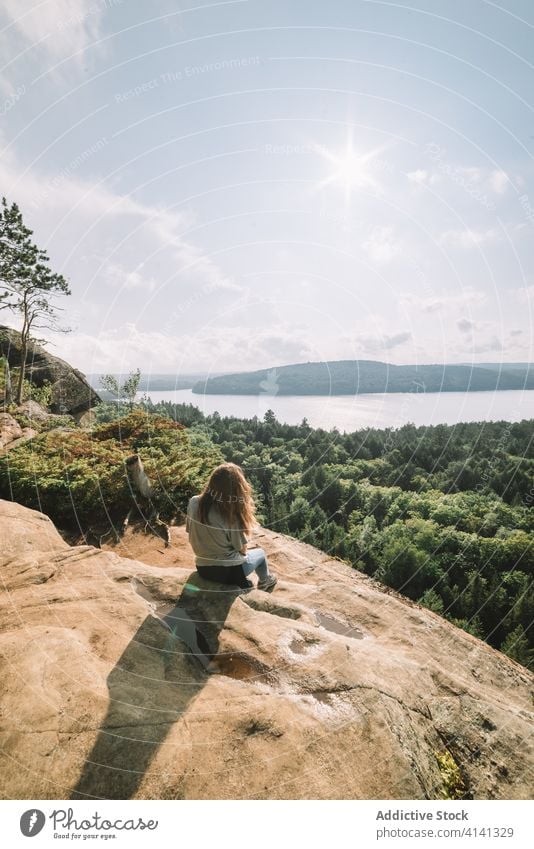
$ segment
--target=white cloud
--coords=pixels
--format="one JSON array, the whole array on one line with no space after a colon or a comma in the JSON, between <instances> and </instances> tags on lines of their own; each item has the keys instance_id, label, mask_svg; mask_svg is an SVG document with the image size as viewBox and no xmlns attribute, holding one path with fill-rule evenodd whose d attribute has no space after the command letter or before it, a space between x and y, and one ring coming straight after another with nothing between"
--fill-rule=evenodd
<instances>
[{"instance_id":1,"label":"white cloud","mask_svg":"<svg viewBox=\"0 0 534 849\"><path fill-rule=\"evenodd\" d=\"M374 336L361 337L358 341L363 351L374 353L393 350L404 345L412 339L412 333L408 331L404 331L394 334L385 334Z\"/></svg>"},{"instance_id":2,"label":"white cloud","mask_svg":"<svg viewBox=\"0 0 534 849\"><path fill-rule=\"evenodd\" d=\"M424 169L415 170L407 175L410 180L419 184L430 183L440 180L445 186L449 180L451 186L455 185L463 189L489 209L495 209L495 204L487 198L488 194L503 195L510 185L522 186L523 177L516 175L511 175L501 168L489 168L485 166L467 166L459 165L447 158L445 150L440 149L437 145L432 144L426 147L430 157L436 164L435 169L430 173Z\"/></svg>"},{"instance_id":3,"label":"white cloud","mask_svg":"<svg viewBox=\"0 0 534 849\"><path fill-rule=\"evenodd\" d=\"M462 347L465 343L466 352L477 354L490 354L494 352L502 353L508 359L518 359L527 358L528 340L524 331L518 328L506 330L501 323L494 320L480 321L475 322L463 317L455 323L461 333Z\"/></svg>"},{"instance_id":4,"label":"white cloud","mask_svg":"<svg viewBox=\"0 0 534 849\"><path fill-rule=\"evenodd\" d=\"M386 335L384 338L384 347L389 350L400 346L404 344L409 341L412 337L412 333L407 331L406 332L402 332L392 335Z\"/></svg>"},{"instance_id":5,"label":"white cloud","mask_svg":"<svg viewBox=\"0 0 534 849\"><path fill-rule=\"evenodd\" d=\"M81 332L55 339L55 354L65 359L86 373L108 371L127 372L139 366L144 374L155 372L167 372L177 374L239 370L251 370L313 359L313 349L303 333L297 335L292 327L282 327L277 333L271 330L259 331L243 327L237 334L234 327L221 327L205 328L197 334L187 332L179 334L143 330L135 324L128 324L107 328L96 336Z\"/></svg>"},{"instance_id":6,"label":"white cloud","mask_svg":"<svg viewBox=\"0 0 534 849\"><path fill-rule=\"evenodd\" d=\"M68 336L54 337L51 352L65 359L86 373L114 371L125 374L139 366L144 374L164 372L180 375L195 373L213 373L271 368L290 363L371 357L388 362L464 362L478 357L486 361L489 354L499 353L508 359L527 360L531 355L529 348L530 335L514 329L506 335L505 343L500 342L501 330L495 323L485 321L475 335L458 334L455 339L452 333L423 333L419 331L379 332L373 335L356 332L349 336L324 337L319 340L306 330L296 330L293 326L285 325L274 331L268 328L260 331L244 326L237 335L233 327L215 326L205 327L197 333L191 332L185 324L181 333L144 330L141 324L129 323L106 327L98 334L79 332Z\"/></svg>"},{"instance_id":7,"label":"white cloud","mask_svg":"<svg viewBox=\"0 0 534 849\"><path fill-rule=\"evenodd\" d=\"M421 169L414 170L416 171L406 173L409 180L418 184L422 184L427 180L429 175L428 171Z\"/></svg>"},{"instance_id":8,"label":"white cloud","mask_svg":"<svg viewBox=\"0 0 534 849\"><path fill-rule=\"evenodd\" d=\"M461 332L462 345L466 353L479 355L490 354L497 352L508 360L529 358L528 346L530 334L526 334L523 329L517 328L506 330L501 323L493 320L473 322L467 319L462 319L456 322L458 328Z\"/></svg>"},{"instance_id":9,"label":"white cloud","mask_svg":"<svg viewBox=\"0 0 534 849\"><path fill-rule=\"evenodd\" d=\"M462 176L467 184L478 184L486 191L490 191L498 195L503 195L512 183L512 179L508 173L502 169L491 169L479 167L458 167L454 173ZM512 178L518 186L520 185L521 177Z\"/></svg>"},{"instance_id":10,"label":"white cloud","mask_svg":"<svg viewBox=\"0 0 534 849\"><path fill-rule=\"evenodd\" d=\"M471 182L478 183L482 181L484 177L484 171L482 168L475 166L461 166L456 169L456 172L466 178L466 181Z\"/></svg>"},{"instance_id":11,"label":"white cloud","mask_svg":"<svg viewBox=\"0 0 534 849\"><path fill-rule=\"evenodd\" d=\"M136 269L128 269L117 263L111 263L105 270L105 275L106 279L112 286L127 289L141 289L150 292L154 291L157 286L157 280L153 277L147 277L140 272L142 264Z\"/></svg>"},{"instance_id":12,"label":"white cloud","mask_svg":"<svg viewBox=\"0 0 534 849\"><path fill-rule=\"evenodd\" d=\"M400 298L401 303L409 307L415 307L426 313L442 312L445 313L457 313L459 309L470 307L484 303L487 298L486 294L482 291L469 288L461 292L454 294L439 294L421 297L410 293L403 293Z\"/></svg>"},{"instance_id":13,"label":"white cloud","mask_svg":"<svg viewBox=\"0 0 534 849\"><path fill-rule=\"evenodd\" d=\"M534 284L529 286L519 287L515 290L517 298L521 303L534 304Z\"/></svg>"},{"instance_id":14,"label":"white cloud","mask_svg":"<svg viewBox=\"0 0 534 849\"><path fill-rule=\"evenodd\" d=\"M507 189L510 184L510 181L508 175L505 171L501 170L493 170L490 175L489 179L491 187L495 193L499 194L503 194Z\"/></svg>"},{"instance_id":15,"label":"white cloud","mask_svg":"<svg viewBox=\"0 0 534 849\"><path fill-rule=\"evenodd\" d=\"M35 231L35 240L49 250L56 271L69 275L75 274L78 290L98 285L99 278L106 277L115 284L124 271L123 282L130 288L156 288L147 282L154 277L160 286L174 279L183 279L185 274L191 286L208 286L211 291L219 290L241 294L242 288L184 235L193 223L192 214L145 203L130 196L117 193L105 184L87 179L76 173L70 173L51 185L50 178L34 169L25 173L12 154L0 160L0 182L9 202L15 201L19 204L26 223ZM143 265L147 266L144 283L135 275ZM152 266L157 266L157 274Z\"/></svg>"},{"instance_id":16,"label":"white cloud","mask_svg":"<svg viewBox=\"0 0 534 849\"><path fill-rule=\"evenodd\" d=\"M493 335L475 344L470 350L475 354L496 352L503 353L503 345L497 336Z\"/></svg>"},{"instance_id":17,"label":"white cloud","mask_svg":"<svg viewBox=\"0 0 534 849\"><path fill-rule=\"evenodd\" d=\"M417 169L414 171L408 172L406 175L409 181L421 186L425 184L433 185L438 182L439 182L440 178L437 173L431 173L425 169Z\"/></svg>"},{"instance_id":18,"label":"white cloud","mask_svg":"<svg viewBox=\"0 0 534 849\"><path fill-rule=\"evenodd\" d=\"M88 45L98 40L101 34L101 25L103 17L110 5L114 5L118 1L100 0L48 0L38 3L33 0L3 0L2 7L4 26L8 27L4 41L11 46L10 52L14 58L27 47L35 48L53 60L60 60L79 52L77 62L83 61L83 52ZM19 39L13 39L16 33Z\"/></svg>"},{"instance_id":19,"label":"white cloud","mask_svg":"<svg viewBox=\"0 0 534 849\"><path fill-rule=\"evenodd\" d=\"M438 239L438 244L447 247L455 247L464 248L477 247L484 244L493 244L500 240L500 232L494 228L490 228L486 230L476 230L465 228L467 229L451 230L443 232Z\"/></svg>"},{"instance_id":20,"label":"white cloud","mask_svg":"<svg viewBox=\"0 0 534 849\"><path fill-rule=\"evenodd\" d=\"M475 322L465 318L460 318L456 323L459 330L463 333L470 333L475 326Z\"/></svg>"},{"instance_id":21,"label":"white cloud","mask_svg":"<svg viewBox=\"0 0 534 849\"><path fill-rule=\"evenodd\" d=\"M363 242L362 247L372 261L379 264L384 264L390 262L401 253L402 249L401 243L394 238L392 227L375 227L368 238Z\"/></svg>"}]
</instances>

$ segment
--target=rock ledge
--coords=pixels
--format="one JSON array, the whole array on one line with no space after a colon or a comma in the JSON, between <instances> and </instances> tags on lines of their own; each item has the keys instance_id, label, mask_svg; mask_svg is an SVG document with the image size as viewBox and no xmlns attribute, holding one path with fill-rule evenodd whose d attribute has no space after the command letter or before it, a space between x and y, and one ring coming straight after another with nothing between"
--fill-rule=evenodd
<instances>
[{"instance_id":1,"label":"rock ledge","mask_svg":"<svg viewBox=\"0 0 534 849\"><path fill-rule=\"evenodd\" d=\"M1 570L2 574L0 658L3 687L0 706L0 792L4 798L319 799L434 799L443 797L444 783L438 756L449 753L458 767L460 796L479 799L529 799L532 676L526 670L468 634L307 545L261 529L253 541L265 548L280 581L272 595L255 590L243 595L198 579L183 528L172 528L171 547L165 551L158 540L130 532L116 551L66 545L46 516L10 502L0 501Z\"/></svg>"}]
</instances>

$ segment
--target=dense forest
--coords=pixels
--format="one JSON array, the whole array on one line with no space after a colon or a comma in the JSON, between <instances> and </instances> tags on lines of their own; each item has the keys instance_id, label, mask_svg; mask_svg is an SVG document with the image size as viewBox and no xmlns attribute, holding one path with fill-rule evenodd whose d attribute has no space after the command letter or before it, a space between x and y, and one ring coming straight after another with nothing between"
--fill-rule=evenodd
<instances>
[{"instance_id":1,"label":"dense forest","mask_svg":"<svg viewBox=\"0 0 534 849\"><path fill-rule=\"evenodd\" d=\"M364 393L474 391L504 390L534 388L534 369L527 364L515 364L509 371L505 365L490 364L483 366L438 364L396 365L370 360L346 360L329 362L313 362L282 366L278 368L210 377L199 381L193 387L193 392L199 394L236 394L257 395L261 394L294 395L351 395Z\"/></svg>"},{"instance_id":2,"label":"dense forest","mask_svg":"<svg viewBox=\"0 0 534 849\"><path fill-rule=\"evenodd\" d=\"M148 408L176 419L217 446L226 459L240 464L253 484L261 522L272 529L302 539L338 557L447 618L534 669L534 595L532 587L534 560L534 424L531 419L517 423L493 422L417 427L409 424L397 429L364 429L348 434L311 428L305 420L298 426L280 424L270 411L263 420L203 415L194 405L159 403Z\"/></svg>"}]
</instances>

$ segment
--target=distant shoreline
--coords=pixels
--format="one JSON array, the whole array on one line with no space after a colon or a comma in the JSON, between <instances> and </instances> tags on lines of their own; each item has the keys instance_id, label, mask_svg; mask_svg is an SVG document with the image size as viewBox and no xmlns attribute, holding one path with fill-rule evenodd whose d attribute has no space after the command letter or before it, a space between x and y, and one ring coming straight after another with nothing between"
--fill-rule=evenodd
<instances>
[{"instance_id":1,"label":"distant shoreline","mask_svg":"<svg viewBox=\"0 0 534 849\"><path fill-rule=\"evenodd\" d=\"M447 388L416 391L399 388L386 391L374 390L366 390L359 392L323 392L293 393L279 392L271 394L267 393L219 391L203 391L190 387L173 387L165 389L158 389L153 391L171 391L190 388L193 394L200 396L206 395L215 396L255 397L264 399L280 397L289 398L322 398L335 397L342 398L372 395L394 395L401 394L418 396L425 395L437 395L453 393L458 394L516 392L520 391L529 392L534 392L534 387L527 387L523 389L515 387L501 387L465 389ZM149 391L147 392L149 398Z\"/></svg>"},{"instance_id":2,"label":"distant shoreline","mask_svg":"<svg viewBox=\"0 0 534 849\"><path fill-rule=\"evenodd\" d=\"M398 365L369 360L341 360L278 366L268 369L230 373L196 373L175 375L171 373L142 374L138 390L148 395L153 392L191 390L194 395L202 396L213 395L293 397L347 397L372 394L439 394L453 392L465 392L526 391L534 389L534 365L528 363L432 364ZM90 383L97 391L101 390L99 373L86 375Z\"/></svg>"},{"instance_id":3,"label":"distant shoreline","mask_svg":"<svg viewBox=\"0 0 534 849\"><path fill-rule=\"evenodd\" d=\"M198 396L209 395L225 395L239 397L256 397L260 398L279 397L291 398L332 397L356 397L362 395L382 395L399 394L422 395L439 395L445 393L457 393L461 394L503 392L515 392L519 391L534 392L534 387L527 387L523 389L515 387L498 387L460 390L453 388L434 389L417 391L412 391L400 388L384 391L377 390L375 391L369 390L358 392L339 392L319 393L315 392L293 393L278 392L272 394L260 392L243 392L203 391L194 388L194 382L180 382L170 383L138 388L140 394L145 394L150 398L150 392L169 392L187 390L191 390L193 394ZM105 394L97 382L89 381L92 388L104 397Z\"/></svg>"},{"instance_id":4,"label":"distant shoreline","mask_svg":"<svg viewBox=\"0 0 534 849\"><path fill-rule=\"evenodd\" d=\"M191 389L181 390L151 391L146 394L154 405L163 402L172 405L196 408L207 416L217 413L223 417L228 416L240 419L263 418L267 410L272 410L278 421L298 425L305 417L311 427L328 429L334 427L347 432L367 427L381 428L398 427L410 422L420 425L447 424L477 421L515 421L534 419L534 390L423 393L408 393L396 392L330 396L322 395L237 395L193 394ZM140 400L144 393L139 393Z\"/></svg>"}]
</instances>

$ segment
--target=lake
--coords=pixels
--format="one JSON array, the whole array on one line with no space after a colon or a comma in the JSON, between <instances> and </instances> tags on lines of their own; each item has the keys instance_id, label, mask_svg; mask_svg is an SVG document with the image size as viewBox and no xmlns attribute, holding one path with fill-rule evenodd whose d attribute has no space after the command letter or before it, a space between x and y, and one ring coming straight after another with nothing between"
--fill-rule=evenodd
<instances>
[{"instance_id":1,"label":"lake","mask_svg":"<svg viewBox=\"0 0 534 849\"><path fill-rule=\"evenodd\" d=\"M234 416L242 418L262 417L271 408L279 421L298 425L305 416L311 426L350 432L365 427L399 427L408 422L418 425L453 424L460 422L507 420L515 421L534 418L534 390L518 390L478 392L404 393L363 394L352 396L280 396L264 394L258 396L242 395L199 395L187 390L147 392L153 402L170 401L177 403L191 403L207 414L217 411L223 416Z\"/></svg>"}]
</instances>

